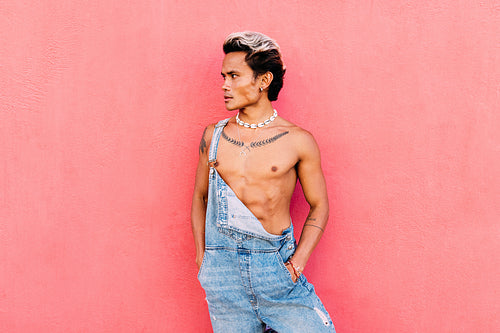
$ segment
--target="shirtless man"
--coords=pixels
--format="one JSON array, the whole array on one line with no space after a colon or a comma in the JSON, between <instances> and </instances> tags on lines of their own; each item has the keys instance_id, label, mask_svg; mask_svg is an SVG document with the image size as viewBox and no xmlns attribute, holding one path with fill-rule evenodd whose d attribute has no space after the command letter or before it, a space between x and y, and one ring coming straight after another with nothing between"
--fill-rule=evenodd
<instances>
[{"instance_id":1,"label":"shirtless man","mask_svg":"<svg viewBox=\"0 0 500 333\"><path fill-rule=\"evenodd\" d=\"M320 163L320 152L312 135L305 130L278 116L271 103L276 100L283 83L284 68L279 47L274 40L255 31L229 34L223 46L225 55L222 66L224 101L228 111L238 110L237 115L206 127L201 140L191 215L192 229L196 247L196 262L199 268L198 279L205 290L214 332L262 332L267 327L279 332L335 332L331 318L302 272L325 229L329 210L326 186ZM297 177L300 181L310 210L297 246L295 242L289 209Z\"/></svg>"}]
</instances>

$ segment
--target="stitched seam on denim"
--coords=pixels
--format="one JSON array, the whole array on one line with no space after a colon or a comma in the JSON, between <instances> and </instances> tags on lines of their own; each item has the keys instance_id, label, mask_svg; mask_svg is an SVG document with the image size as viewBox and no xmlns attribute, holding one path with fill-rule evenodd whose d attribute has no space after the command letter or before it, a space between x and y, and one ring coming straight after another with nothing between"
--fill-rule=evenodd
<instances>
[{"instance_id":1,"label":"stitched seam on denim","mask_svg":"<svg viewBox=\"0 0 500 333\"><path fill-rule=\"evenodd\" d=\"M218 144L220 137L220 135L224 127L228 122L230 118L228 118L218 122L215 126L214 132L212 137L212 141L210 147L209 156L209 160L211 161L216 159L217 155Z\"/></svg>"},{"instance_id":2,"label":"stitched seam on denim","mask_svg":"<svg viewBox=\"0 0 500 333\"><path fill-rule=\"evenodd\" d=\"M240 233L252 236L252 237L264 240L273 241L281 241L287 235L281 235L277 237L279 238L272 238L260 235L247 231L239 229L239 228L228 225L224 224L226 225L221 225L221 228L229 229L237 232Z\"/></svg>"},{"instance_id":3,"label":"stitched seam on denim","mask_svg":"<svg viewBox=\"0 0 500 333\"><path fill-rule=\"evenodd\" d=\"M217 127L214 131L212 138L212 141L210 146L209 157L209 161L213 161L216 159L217 153L218 143L218 139L219 135L218 134L219 130Z\"/></svg>"},{"instance_id":4,"label":"stitched seam on denim","mask_svg":"<svg viewBox=\"0 0 500 333\"><path fill-rule=\"evenodd\" d=\"M273 253L278 252L278 250L272 249L249 249L239 248L224 246L206 246L205 251L210 251L225 250L233 252L241 252L246 254L250 253Z\"/></svg>"},{"instance_id":5,"label":"stitched seam on denim","mask_svg":"<svg viewBox=\"0 0 500 333\"><path fill-rule=\"evenodd\" d=\"M228 211L228 207L227 198L224 192L227 190L223 187L226 186L222 183L222 179L220 176L216 176L217 192L216 190L217 196L217 208L218 208L216 220L218 222L219 226L226 225L227 225Z\"/></svg>"},{"instance_id":6,"label":"stitched seam on denim","mask_svg":"<svg viewBox=\"0 0 500 333\"><path fill-rule=\"evenodd\" d=\"M208 248L207 246L205 250L213 251L220 250L225 250L235 252L237 252L237 248L224 246L209 246Z\"/></svg>"},{"instance_id":7,"label":"stitched seam on denim","mask_svg":"<svg viewBox=\"0 0 500 333\"><path fill-rule=\"evenodd\" d=\"M251 294L250 296L247 291L247 296L254 299L256 304L252 304L252 308L257 315L258 305L258 298L253 288L252 284L251 273L250 275L251 266L250 262L244 267L247 273L244 273L240 271L240 277L243 279L245 276L248 280L248 290ZM246 249L239 249L244 251L238 251L238 254L242 253L242 252L246 254L250 254L253 252L247 252ZM238 260L240 260L240 256L238 256Z\"/></svg>"},{"instance_id":8,"label":"stitched seam on denim","mask_svg":"<svg viewBox=\"0 0 500 333\"><path fill-rule=\"evenodd\" d=\"M227 222L228 210L228 206L225 186L227 186L223 181L219 174L218 173L216 169L215 171L216 175L217 189L217 205L219 208L217 217L217 221L222 225L226 225L228 221Z\"/></svg>"},{"instance_id":9,"label":"stitched seam on denim","mask_svg":"<svg viewBox=\"0 0 500 333\"><path fill-rule=\"evenodd\" d=\"M241 248L237 248L237 251L243 253L247 254L258 253L274 253L278 252L278 250L272 249L251 249Z\"/></svg>"}]
</instances>

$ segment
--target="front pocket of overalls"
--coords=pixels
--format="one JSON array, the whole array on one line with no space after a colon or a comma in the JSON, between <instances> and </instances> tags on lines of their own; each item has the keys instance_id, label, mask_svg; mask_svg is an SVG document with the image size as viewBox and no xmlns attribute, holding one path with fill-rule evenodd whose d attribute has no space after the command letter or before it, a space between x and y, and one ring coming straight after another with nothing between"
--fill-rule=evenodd
<instances>
[{"instance_id":1,"label":"front pocket of overalls","mask_svg":"<svg viewBox=\"0 0 500 333\"><path fill-rule=\"evenodd\" d=\"M206 250L205 250L202 261L202 265L201 263L197 276L198 279L201 283L201 280L200 280L202 272L205 266L206 266L207 256L208 251Z\"/></svg>"},{"instance_id":2,"label":"front pocket of overalls","mask_svg":"<svg viewBox=\"0 0 500 333\"><path fill-rule=\"evenodd\" d=\"M296 282L293 281L293 278L290 272L287 268L282 257L279 252L276 252L276 256L278 263L279 267L280 265L280 270L285 278L283 279L293 285L296 285L298 280L298 278Z\"/></svg>"},{"instance_id":3,"label":"front pocket of overalls","mask_svg":"<svg viewBox=\"0 0 500 333\"><path fill-rule=\"evenodd\" d=\"M248 235L231 229L226 226L221 226L216 230L222 234L223 234L229 237L238 242L245 241L252 237Z\"/></svg>"}]
</instances>

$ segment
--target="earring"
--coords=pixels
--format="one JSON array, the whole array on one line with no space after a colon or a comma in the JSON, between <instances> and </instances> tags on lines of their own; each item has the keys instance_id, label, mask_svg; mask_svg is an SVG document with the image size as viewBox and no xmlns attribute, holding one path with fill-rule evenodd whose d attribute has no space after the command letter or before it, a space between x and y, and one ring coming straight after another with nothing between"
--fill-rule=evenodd
<instances>
[{"instance_id":1,"label":"earring","mask_svg":"<svg viewBox=\"0 0 500 333\"><path fill-rule=\"evenodd\" d=\"M263 92L263 88L261 87L259 88L260 92Z\"/></svg>"}]
</instances>

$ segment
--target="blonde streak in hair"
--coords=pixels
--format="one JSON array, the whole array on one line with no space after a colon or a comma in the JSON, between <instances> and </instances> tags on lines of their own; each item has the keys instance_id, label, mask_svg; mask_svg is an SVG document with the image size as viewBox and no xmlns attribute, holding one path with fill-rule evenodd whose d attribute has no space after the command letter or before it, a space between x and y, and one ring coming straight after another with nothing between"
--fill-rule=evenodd
<instances>
[{"instance_id":1,"label":"blonde streak in hair","mask_svg":"<svg viewBox=\"0 0 500 333\"><path fill-rule=\"evenodd\" d=\"M276 42L276 41L265 35L260 33L249 31L242 32L238 32L232 33L226 38L226 43L237 43L238 47L247 46L252 50L250 52L252 55L259 52L271 50L275 49L281 54L279 45Z\"/></svg>"}]
</instances>

